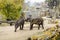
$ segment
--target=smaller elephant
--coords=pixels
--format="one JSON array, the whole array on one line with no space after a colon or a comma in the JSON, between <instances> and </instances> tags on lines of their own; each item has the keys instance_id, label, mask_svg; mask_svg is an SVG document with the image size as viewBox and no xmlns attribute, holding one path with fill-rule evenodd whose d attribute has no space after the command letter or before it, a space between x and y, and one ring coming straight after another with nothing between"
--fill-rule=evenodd
<instances>
[{"instance_id":1,"label":"smaller elephant","mask_svg":"<svg viewBox=\"0 0 60 40\"><path fill-rule=\"evenodd\" d=\"M20 19L16 21L15 26L15 33L17 29L20 25L20 30L23 30L24 24L24 18L21 17Z\"/></svg>"}]
</instances>

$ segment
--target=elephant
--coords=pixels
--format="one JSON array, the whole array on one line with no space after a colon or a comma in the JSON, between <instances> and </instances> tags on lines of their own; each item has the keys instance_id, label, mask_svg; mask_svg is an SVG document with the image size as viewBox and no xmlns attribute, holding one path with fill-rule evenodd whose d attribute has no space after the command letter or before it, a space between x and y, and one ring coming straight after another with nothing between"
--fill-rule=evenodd
<instances>
[{"instance_id":1,"label":"elephant","mask_svg":"<svg viewBox=\"0 0 60 40\"><path fill-rule=\"evenodd\" d=\"M23 30L24 25L24 21L25 22L23 17L20 18L20 19L16 21L15 26L15 33L17 29L20 25L20 30Z\"/></svg>"},{"instance_id":2,"label":"elephant","mask_svg":"<svg viewBox=\"0 0 60 40\"><path fill-rule=\"evenodd\" d=\"M31 19L30 24L30 30L34 29L33 28L33 25L36 24L38 25L38 31L40 29L40 25L42 25L43 30L44 29L43 25L43 21L45 21L41 18L33 18L35 19Z\"/></svg>"}]
</instances>

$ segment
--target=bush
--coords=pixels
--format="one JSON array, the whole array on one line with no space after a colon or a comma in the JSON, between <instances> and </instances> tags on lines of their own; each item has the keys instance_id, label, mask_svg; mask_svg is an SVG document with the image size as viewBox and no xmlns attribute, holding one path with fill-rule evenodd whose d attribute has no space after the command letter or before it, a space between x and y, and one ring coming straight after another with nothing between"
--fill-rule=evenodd
<instances>
[{"instance_id":1,"label":"bush","mask_svg":"<svg viewBox=\"0 0 60 40\"><path fill-rule=\"evenodd\" d=\"M0 4L1 13L5 16L6 20L8 19L11 20L17 20L20 16L21 11L22 7L21 5L17 6L16 4L12 3L8 3L8 2L3 0Z\"/></svg>"}]
</instances>

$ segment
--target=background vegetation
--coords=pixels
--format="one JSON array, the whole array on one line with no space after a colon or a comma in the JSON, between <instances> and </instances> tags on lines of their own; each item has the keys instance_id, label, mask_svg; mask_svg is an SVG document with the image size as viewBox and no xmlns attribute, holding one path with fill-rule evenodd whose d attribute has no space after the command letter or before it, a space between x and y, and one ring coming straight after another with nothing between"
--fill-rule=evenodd
<instances>
[{"instance_id":1,"label":"background vegetation","mask_svg":"<svg viewBox=\"0 0 60 40\"><path fill-rule=\"evenodd\" d=\"M48 6L51 8L55 7L54 6L58 7L60 4L60 0L46 0L47 3L48 1Z\"/></svg>"},{"instance_id":2,"label":"background vegetation","mask_svg":"<svg viewBox=\"0 0 60 40\"><path fill-rule=\"evenodd\" d=\"M55 18L59 18L60 14L60 0L46 0L46 2L48 2L49 9L54 10L55 14L54 15Z\"/></svg>"},{"instance_id":3,"label":"background vegetation","mask_svg":"<svg viewBox=\"0 0 60 40\"><path fill-rule=\"evenodd\" d=\"M3 19L8 20L6 19L14 20L18 19L20 17L21 11L23 4L24 0L0 0L0 15L2 15Z\"/></svg>"}]
</instances>

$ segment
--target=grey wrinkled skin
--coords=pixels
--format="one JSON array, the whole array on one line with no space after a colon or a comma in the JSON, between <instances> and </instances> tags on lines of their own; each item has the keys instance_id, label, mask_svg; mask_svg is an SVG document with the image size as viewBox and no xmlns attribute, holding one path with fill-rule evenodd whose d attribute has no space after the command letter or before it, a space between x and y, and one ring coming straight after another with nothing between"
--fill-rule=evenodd
<instances>
[{"instance_id":1,"label":"grey wrinkled skin","mask_svg":"<svg viewBox=\"0 0 60 40\"><path fill-rule=\"evenodd\" d=\"M43 24L43 19L41 18L34 18L36 19L31 19L30 24L30 30L34 29L33 28L33 25L36 24L38 25L38 31L40 29L40 25L42 25L43 30L44 29Z\"/></svg>"},{"instance_id":2,"label":"grey wrinkled skin","mask_svg":"<svg viewBox=\"0 0 60 40\"><path fill-rule=\"evenodd\" d=\"M21 31L22 29L23 31L24 23L24 18L20 18L20 19L16 21L15 26L15 33L17 29L19 26Z\"/></svg>"}]
</instances>

